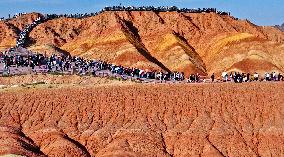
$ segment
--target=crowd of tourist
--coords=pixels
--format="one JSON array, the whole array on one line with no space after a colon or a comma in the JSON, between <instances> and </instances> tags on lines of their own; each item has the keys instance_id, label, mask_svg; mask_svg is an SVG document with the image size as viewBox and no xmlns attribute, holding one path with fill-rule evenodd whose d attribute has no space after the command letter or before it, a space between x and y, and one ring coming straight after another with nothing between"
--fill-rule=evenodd
<instances>
[{"instance_id":1,"label":"crowd of tourist","mask_svg":"<svg viewBox=\"0 0 284 157\"><path fill-rule=\"evenodd\" d=\"M175 6L162 6L158 7L150 6L143 6L139 7L129 6L128 7L124 6L113 6L111 7L106 7L102 10L105 11L146 11L163 12L170 12L177 11L175 12L193 13L216 13L222 15L230 15L230 13L229 12L217 11L217 9L215 8L201 8L195 9L183 8L179 8Z\"/></svg>"},{"instance_id":2,"label":"crowd of tourist","mask_svg":"<svg viewBox=\"0 0 284 157\"><path fill-rule=\"evenodd\" d=\"M144 79L154 79L162 81L183 81L185 78L184 73L180 72L170 72L172 73L167 72L146 70L136 68L124 67L120 65L116 65L108 63L103 61L98 60L88 60L81 57L75 57L60 55L54 55L54 54L49 57L47 57L41 54L35 54L28 56L14 55L0 54L0 60L4 65L4 71L10 74L10 68L13 67L21 68L22 67L30 67L35 73L35 66L42 70L46 72L56 72L72 74L85 75L96 75L96 72L103 71L109 74L121 76L132 77Z\"/></svg>"},{"instance_id":3,"label":"crowd of tourist","mask_svg":"<svg viewBox=\"0 0 284 157\"><path fill-rule=\"evenodd\" d=\"M61 15L55 14L47 14L44 16L48 19L59 18L63 17L72 18L84 18L98 15L99 14L108 11L145 11L164 12L174 12L195 13L216 13L220 15L230 15L230 12L219 11L215 8L201 8L195 9L183 8L179 8L175 6L159 6L161 7L147 6L138 7L132 6L112 6L110 7L106 7L100 11L98 12L90 13L78 14L59 14Z\"/></svg>"},{"instance_id":4,"label":"crowd of tourist","mask_svg":"<svg viewBox=\"0 0 284 157\"><path fill-rule=\"evenodd\" d=\"M98 15L103 12L101 10L100 12L90 13L78 14L80 13L72 14L46 14L43 16L47 19L63 18L75 18L80 19L94 16Z\"/></svg>"},{"instance_id":5,"label":"crowd of tourist","mask_svg":"<svg viewBox=\"0 0 284 157\"><path fill-rule=\"evenodd\" d=\"M97 76L97 72L104 72L110 76L118 76L122 78L130 78L154 80L158 80L162 82L171 81L186 81L189 83L197 83L204 82L204 78L201 78L201 74L191 74L187 79L183 72L171 72L155 71L147 70L136 68L124 67L120 65L116 65L99 60L90 60L79 57L74 56L74 57L62 55L56 55L54 54L49 57L41 54L33 54L28 56L16 55L11 55L0 53L0 63L4 63L4 70L8 75L10 72L10 68L13 67L19 68L23 67L27 67L31 68L33 72L36 72L35 67L38 67L42 72L47 73L53 73L55 72L67 74L90 75ZM277 74L275 72L267 73L262 77L257 73L249 74L251 73L247 73L231 72L229 75L226 71L221 74L222 82L232 82L239 83L257 81L284 81L284 77L281 73ZM211 82L216 82L215 74L211 74Z\"/></svg>"},{"instance_id":6,"label":"crowd of tourist","mask_svg":"<svg viewBox=\"0 0 284 157\"><path fill-rule=\"evenodd\" d=\"M26 26L20 33L17 39L16 43L16 47L24 47L27 42L28 38L29 38L29 34L32 30L35 27L43 22L44 22L44 18L42 17L38 17L38 18L34 20L31 24L26 25Z\"/></svg>"},{"instance_id":7,"label":"crowd of tourist","mask_svg":"<svg viewBox=\"0 0 284 157\"><path fill-rule=\"evenodd\" d=\"M194 13L212 13L210 12L216 13L220 15L230 15L230 12L219 11L215 8L199 8L195 9L183 8L179 8L175 6L162 6L158 7L150 6L143 6L139 7L131 6L123 6L119 5L121 6L114 6L108 7L108 6L97 12L80 14L79 13L73 14L46 14L43 16L47 19L62 18L60 17L71 18L84 18L88 17L95 16L106 11L145 11L164 12L170 12L177 11L175 12ZM11 16L9 13L8 18L1 17L0 20L0 21L13 19L23 15L26 15L26 13L15 13L17 14Z\"/></svg>"},{"instance_id":8,"label":"crowd of tourist","mask_svg":"<svg viewBox=\"0 0 284 157\"><path fill-rule=\"evenodd\" d=\"M223 72L221 75L223 82L232 82L239 83L255 81L284 81L284 78L282 74L280 73L277 74L276 72L269 73L265 73L263 77L259 77L261 76L256 72L252 74L250 73L230 72L230 74L229 75L227 72ZM215 77L214 72L211 77L212 82L214 82Z\"/></svg>"},{"instance_id":9,"label":"crowd of tourist","mask_svg":"<svg viewBox=\"0 0 284 157\"><path fill-rule=\"evenodd\" d=\"M22 13L17 13L13 15L9 14L8 17L8 18L2 17L1 16L0 21L11 20L11 19L19 17L23 15L24 15L28 14L24 12Z\"/></svg>"},{"instance_id":10,"label":"crowd of tourist","mask_svg":"<svg viewBox=\"0 0 284 157\"><path fill-rule=\"evenodd\" d=\"M78 14L80 13L74 14L46 14L44 15L46 19L63 18L61 17L70 18L84 18L98 15L104 12L109 11L145 11L164 12L170 12L177 11L175 12L194 13L216 13L220 15L230 15L230 13L229 12L219 11L215 8L201 8L195 9L183 8L179 8L175 6L159 6L161 7L147 6L138 7L132 6L113 6L111 7L106 7L100 11L98 12L90 13Z\"/></svg>"}]
</instances>

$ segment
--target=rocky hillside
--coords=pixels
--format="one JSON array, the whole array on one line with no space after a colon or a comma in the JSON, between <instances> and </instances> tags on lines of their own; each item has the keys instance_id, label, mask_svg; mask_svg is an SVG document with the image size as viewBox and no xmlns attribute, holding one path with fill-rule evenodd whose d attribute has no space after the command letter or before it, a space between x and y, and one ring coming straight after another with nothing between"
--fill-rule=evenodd
<instances>
[{"instance_id":1,"label":"rocky hillside","mask_svg":"<svg viewBox=\"0 0 284 157\"><path fill-rule=\"evenodd\" d=\"M20 16L20 17L7 21L0 21L0 51L2 51L8 48L15 46L16 42L16 39L21 30L25 27L25 25L32 23L36 18L40 16L40 14L38 13L31 13L29 14Z\"/></svg>"},{"instance_id":2,"label":"rocky hillside","mask_svg":"<svg viewBox=\"0 0 284 157\"><path fill-rule=\"evenodd\" d=\"M95 156L99 157L114 156L155 156L172 157L195 156L207 157L212 156L216 157L227 156L233 157L242 156L269 156L278 157L284 154L284 137L283 133L284 103L283 83L251 83L247 84L221 84L187 85L182 84L170 85L163 84L157 85L120 85L74 88L75 86L62 88L32 89L28 90L17 89L0 92L0 155L9 154L14 154L26 156Z\"/></svg>"},{"instance_id":3,"label":"rocky hillside","mask_svg":"<svg viewBox=\"0 0 284 157\"><path fill-rule=\"evenodd\" d=\"M79 55L85 57L105 60L117 64L132 67L170 71L183 71L187 74L194 72L198 72L203 74L220 73L225 70L229 71L260 72L271 71L284 72L284 33L273 27L265 27L257 26L246 20L238 20L231 16L212 13L188 13L168 12L134 11L124 11L114 12L105 12L96 16L82 19L62 18L48 21L40 25L33 30L30 35L32 43L30 49L40 51L54 51L47 49L56 47L56 48L74 55ZM11 22L13 26L2 28L11 32L0 36L1 42L0 47L13 45L14 40L17 30L21 30L21 24L15 24L15 21L24 21L19 18Z\"/></svg>"}]
</instances>

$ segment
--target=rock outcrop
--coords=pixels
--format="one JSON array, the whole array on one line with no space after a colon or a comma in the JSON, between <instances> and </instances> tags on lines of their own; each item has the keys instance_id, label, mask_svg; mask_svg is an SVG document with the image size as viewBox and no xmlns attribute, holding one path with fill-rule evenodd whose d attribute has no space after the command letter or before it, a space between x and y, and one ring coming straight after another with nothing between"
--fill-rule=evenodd
<instances>
[{"instance_id":1,"label":"rock outcrop","mask_svg":"<svg viewBox=\"0 0 284 157\"><path fill-rule=\"evenodd\" d=\"M31 50L36 49L51 52L47 48L57 48L73 55L78 55L89 58L101 59L112 63L129 67L134 67L157 70L172 71L182 71L188 74L197 72L205 75L213 73L217 74L225 71L262 72L268 70L270 71L283 72L284 62L283 58L284 52L284 33L277 28L257 26L246 20L240 20L228 15L221 15L214 13L195 13L163 12L141 11L108 11L95 16L81 19L65 18L50 20L40 25L30 33L31 43ZM2 41L9 41L17 34L15 33L10 36L2 35ZM21 22L12 25L18 29L21 29ZM253 66L238 66L244 63ZM259 63L263 63L267 66L262 67ZM0 44L2 47L6 44Z\"/></svg>"},{"instance_id":2,"label":"rock outcrop","mask_svg":"<svg viewBox=\"0 0 284 157\"><path fill-rule=\"evenodd\" d=\"M51 89L9 90L0 94L0 154L13 154L29 156L140 156L229 156L281 156L284 152L283 120L284 116L284 88L283 83L250 83L246 84L237 84L173 85L123 85L112 86L65 88Z\"/></svg>"}]
</instances>

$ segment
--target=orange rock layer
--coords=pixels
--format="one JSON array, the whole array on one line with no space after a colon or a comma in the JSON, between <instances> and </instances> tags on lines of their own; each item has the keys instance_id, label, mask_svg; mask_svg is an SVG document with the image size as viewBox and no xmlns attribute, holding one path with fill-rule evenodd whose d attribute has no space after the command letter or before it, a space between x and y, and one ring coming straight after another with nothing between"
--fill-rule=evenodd
<instances>
[{"instance_id":1,"label":"orange rock layer","mask_svg":"<svg viewBox=\"0 0 284 157\"><path fill-rule=\"evenodd\" d=\"M269 71L284 72L284 33L273 27L263 27L255 25L246 20L237 20L233 17L229 16L223 16L213 13L194 13L160 12L143 11L145 12L133 11L130 12L124 11L122 12L105 12L96 16L83 19L62 18L48 21L40 25L33 30L30 35L32 43L29 49L51 53L54 47L68 53L94 59L100 59L124 66L170 71L182 71L187 74L199 72L204 75L233 70L247 72L258 72ZM10 30L11 35L4 34L0 35L0 47L14 44L15 32L3 23L2 30ZM23 19L17 19L11 22L19 31L22 27ZM262 68L260 63L266 63Z\"/></svg>"},{"instance_id":2,"label":"orange rock layer","mask_svg":"<svg viewBox=\"0 0 284 157\"><path fill-rule=\"evenodd\" d=\"M0 97L0 154L14 154L28 156L96 156L100 157L111 156L173 156L177 157L184 156L264 156L280 156L284 154L284 137L283 133L284 103L283 83L250 83L246 84L229 84L177 85L143 85L105 86L89 88L73 88L17 90L1 92Z\"/></svg>"}]
</instances>

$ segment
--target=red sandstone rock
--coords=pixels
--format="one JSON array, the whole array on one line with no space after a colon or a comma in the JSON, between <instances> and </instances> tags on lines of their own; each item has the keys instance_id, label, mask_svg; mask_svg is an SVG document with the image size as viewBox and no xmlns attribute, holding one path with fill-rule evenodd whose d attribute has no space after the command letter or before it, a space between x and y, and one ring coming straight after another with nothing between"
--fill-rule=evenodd
<instances>
[{"instance_id":1,"label":"red sandstone rock","mask_svg":"<svg viewBox=\"0 0 284 157\"><path fill-rule=\"evenodd\" d=\"M43 89L21 90L1 92L0 97L0 136L1 143L0 154L14 154L32 156L46 155L51 156L160 156L280 156L284 153L283 120L284 89L283 83L248 83L246 84L215 84L187 85L183 84L175 85L137 85L121 86L81 87L50 89Z\"/></svg>"}]
</instances>

